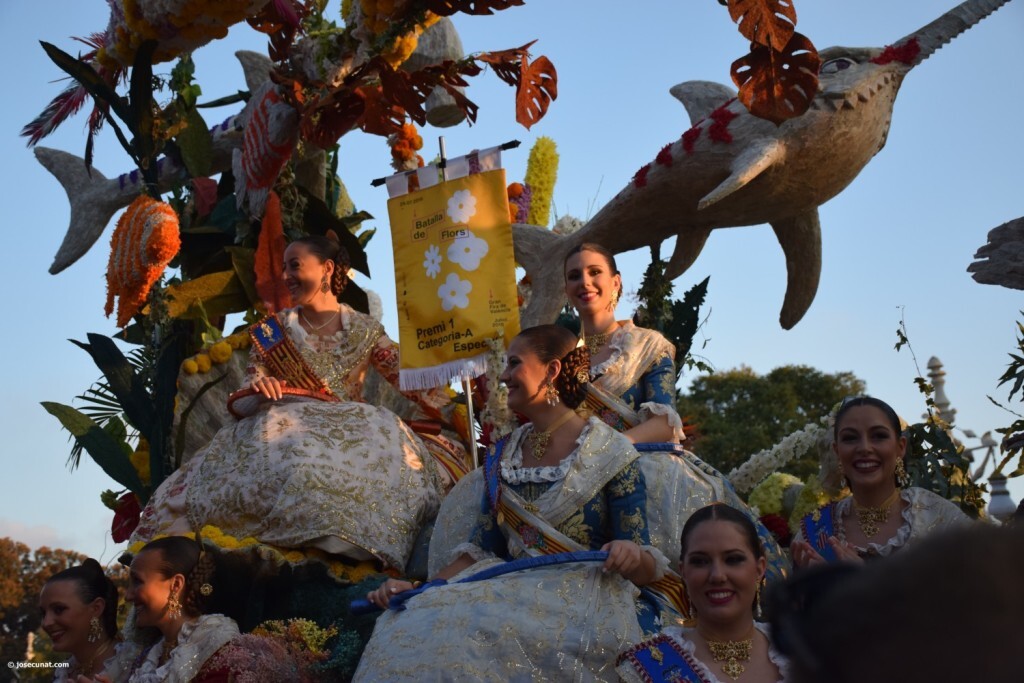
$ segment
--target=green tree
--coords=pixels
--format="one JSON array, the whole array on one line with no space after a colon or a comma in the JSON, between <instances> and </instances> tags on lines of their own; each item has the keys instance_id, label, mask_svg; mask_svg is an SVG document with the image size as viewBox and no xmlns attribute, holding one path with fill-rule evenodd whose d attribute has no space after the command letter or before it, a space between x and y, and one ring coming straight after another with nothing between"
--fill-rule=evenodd
<instances>
[{"instance_id":1,"label":"green tree","mask_svg":"<svg viewBox=\"0 0 1024 683\"><path fill-rule=\"evenodd\" d=\"M766 375L760 375L745 366L698 377L688 393L681 395L678 401L679 412L697 431L687 442L687 447L709 463L726 473L746 460L751 454L774 445L787 435L828 414L837 402L847 396L864 394L866 384L850 372L826 373L804 365L786 365L775 369ZM818 470L817 458L809 457L791 463L785 470L803 478Z\"/></svg>"}]
</instances>

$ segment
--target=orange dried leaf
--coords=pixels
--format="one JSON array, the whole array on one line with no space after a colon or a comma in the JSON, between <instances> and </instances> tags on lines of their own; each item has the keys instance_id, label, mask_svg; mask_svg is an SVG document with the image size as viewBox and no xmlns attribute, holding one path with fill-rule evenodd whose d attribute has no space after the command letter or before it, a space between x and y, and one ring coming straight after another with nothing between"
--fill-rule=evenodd
<instances>
[{"instance_id":1,"label":"orange dried leaf","mask_svg":"<svg viewBox=\"0 0 1024 683\"><path fill-rule=\"evenodd\" d=\"M398 132L401 128L405 113L402 109L384 100L381 87L367 85L357 89L363 98L365 105L362 117L356 125L367 133L375 135L388 136Z\"/></svg>"},{"instance_id":2,"label":"orange dried leaf","mask_svg":"<svg viewBox=\"0 0 1024 683\"><path fill-rule=\"evenodd\" d=\"M254 267L256 279L256 291L269 311L281 310L290 304L290 296L283 278L284 251L286 244L283 229L280 200L275 192L271 191L268 196L257 247L254 258Z\"/></svg>"},{"instance_id":3,"label":"orange dried leaf","mask_svg":"<svg viewBox=\"0 0 1024 683\"><path fill-rule=\"evenodd\" d=\"M491 65L498 77L510 85L518 88L521 69L521 61L529 56L528 48L536 42L535 40L519 48L483 53L477 56L477 60Z\"/></svg>"},{"instance_id":4,"label":"orange dried leaf","mask_svg":"<svg viewBox=\"0 0 1024 683\"><path fill-rule=\"evenodd\" d=\"M812 43L803 35L796 32L782 53L763 46L753 44L750 53L732 63L731 74L734 82L739 89L738 98L753 115L769 120L779 125L785 120L797 117L806 112L817 91L820 59Z\"/></svg>"},{"instance_id":5,"label":"orange dried leaf","mask_svg":"<svg viewBox=\"0 0 1024 683\"><path fill-rule=\"evenodd\" d=\"M753 43L772 48L778 52L784 51L794 33L796 21L796 13L791 0L729 0L728 9L732 20L737 23L741 34Z\"/></svg>"},{"instance_id":6,"label":"orange dried leaf","mask_svg":"<svg viewBox=\"0 0 1024 683\"><path fill-rule=\"evenodd\" d=\"M523 57L519 84L516 95L516 120L528 129L545 115L551 101L557 98L557 74L554 66L546 57L542 56L531 64Z\"/></svg>"},{"instance_id":7,"label":"orange dried leaf","mask_svg":"<svg viewBox=\"0 0 1024 683\"><path fill-rule=\"evenodd\" d=\"M301 127L302 137L324 149L330 149L339 138L354 128L365 112L365 102L360 91L342 87L309 107L302 114Z\"/></svg>"},{"instance_id":8,"label":"orange dried leaf","mask_svg":"<svg viewBox=\"0 0 1024 683\"><path fill-rule=\"evenodd\" d=\"M491 15L496 10L500 11L513 6L521 6L525 4L525 0L426 0L425 5L427 10L441 16L450 16L456 13L460 12L472 15Z\"/></svg>"}]
</instances>

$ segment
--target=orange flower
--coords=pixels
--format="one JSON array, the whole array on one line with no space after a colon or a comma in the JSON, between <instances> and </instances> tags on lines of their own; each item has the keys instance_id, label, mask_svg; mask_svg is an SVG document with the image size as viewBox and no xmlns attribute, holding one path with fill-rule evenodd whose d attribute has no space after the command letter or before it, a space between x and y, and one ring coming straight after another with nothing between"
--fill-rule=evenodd
<instances>
[{"instance_id":1,"label":"orange flower","mask_svg":"<svg viewBox=\"0 0 1024 683\"><path fill-rule=\"evenodd\" d=\"M507 191L507 196L511 199L517 198L522 195L524 191L524 187L521 183L513 182L508 186Z\"/></svg>"},{"instance_id":2,"label":"orange flower","mask_svg":"<svg viewBox=\"0 0 1024 683\"><path fill-rule=\"evenodd\" d=\"M159 279L167 265L179 251L181 245L177 212L167 204L143 195L134 200L119 220L111 240L111 252L107 272L108 289L105 313L109 317L113 311L114 296L118 297L117 321L118 327L125 327L144 304L152 287Z\"/></svg>"}]
</instances>

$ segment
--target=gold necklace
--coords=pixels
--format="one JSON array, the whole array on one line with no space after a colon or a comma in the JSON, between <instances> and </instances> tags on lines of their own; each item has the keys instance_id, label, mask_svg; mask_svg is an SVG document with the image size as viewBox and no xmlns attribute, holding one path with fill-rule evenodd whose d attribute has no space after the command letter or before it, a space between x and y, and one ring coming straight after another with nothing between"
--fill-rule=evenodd
<instances>
[{"instance_id":1,"label":"gold necklace","mask_svg":"<svg viewBox=\"0 0 1024 683\"><path fill-rule=\"evenodd\" d=\"M325 327L332 322L338 315L340 311L340 308L334 311L332 315L322 324L318 326L313 325L310 321L304 314L304 306L299 312L299 314L302 319L311 330L313 332L317 332Z\"/></svg>"},{"instance_id":2,"label":"gold necklace","mask_svg":"<svg viewBox=\"0 0 1024 683\"><path fill-rule=\"evenodd\" d=\"M880 525L885 523L889 519L890 509L892 504L899 494L899 489L896 489L879 507L860 506L854 497L854 508L857 518L859 527L866 538L870 538L874 536L878 533Z\"/></svg>"},{"instance_id":3,"label":"gold necklace","mask_svg":"<svg viewBox=\"0 0 1024 683\"><path fill-rule=\"evenodd\" d=\"M550 442L553 433L575 415L574 411L570 410L544 431L538 432L535 427L527 437L527 441L529 442L533 456L538 461L543 459Z\"/></svg>"},{"instance_id":4,"label":"gold necklace","mask_svg":"<svg viewBox=\"0 0 1024 683\"><path fill-rule=\"evenodd\" d=\"M600 352L614 332L618 327L618 323L614 321L604 333L593 333L585 336L584 342L592 357Z\"/></svg>"},{"instance_id":5,"label":"gold necklace","mask_svg":"<svg viewBox=\"0 0 1024 683\"><path fill-rule=\"evenodd\" d=\"M704 636L705 641L716 663L725 662L721 666L721 670L733 680L737 680L746 669L739 661L749 661L751 657L753 640L753 628L749 638L736 641L716 641Z\"/></svg>"},{"instance_id":6,"label":"gold necklace","mask_svg":"<svg viewBox=\"0 0 1024 683\"><path fill-rule=\"evenodd\" d=\"M86 663L77 665L70 673L70 680L76 680L80 676L92 677L96 672L96 663L98 659L102 663L104 660L99 657L108 650L113 640L106 640L93 654L91 658Z\"/></svg>"}]
</instances>

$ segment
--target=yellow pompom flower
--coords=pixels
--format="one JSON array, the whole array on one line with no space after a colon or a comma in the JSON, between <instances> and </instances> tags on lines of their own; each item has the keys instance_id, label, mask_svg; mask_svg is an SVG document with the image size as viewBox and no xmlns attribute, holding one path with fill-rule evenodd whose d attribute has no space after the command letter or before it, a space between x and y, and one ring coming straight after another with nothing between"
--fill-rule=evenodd
<instances>
[{"instance_id":1,"label":"yellow pompom flower","mask_svg":"<svg viewBox=\"0 0 1024 683\"><path fill-rule=\"evenodd\" d=\"M547 226L551 211L551 205L557 174L559 158L554 140L548 137L542 136L537 139L530 152L525 177L525 183L529 185L532 193L530 206L527 218L527 223L540 226Z\"/></svg>"},{"instance_id":2,"label":"yellow pompom flower","mask_svg":"<svg viewBox=\"0 0 1024 683\"><path fill-rule=\"evenodd\" d=\"M212 365L210 356L204 353L200 353L195 356L195 360L199 372L206 373L211 369Z\"/></svg>"},{"instance_id":3,"label":"yellow pompom flower","mask_svg":"<svg viewBox=\"0 0 1024 683\"><path fill-rule=\"evenodd\" d=\"M138 475L140 480L145 486L149 486L151 481L150 460L150 455L148 443L141 439L137 448L131 455L130 460Z\"/></svg>"},{"instance_id":4,"label":"yellow pompom flower","mask_svg":"<svg viewBox=\"0 0 1024 683\"><path fill-rule=\"evenodd\" d=\"M222 340L212 345L208 350L209 356L213 363L221 364L225 363L231 358L233 351L232 346L226 341Z\"/></svg>"},{"instance_id":5,"label":"yellow pompom flower","mask_svg":"<svg viewBox=\"0 0 1024 683\"><path fill-rule=\"evenodd\" d=\"M185 360L182 364L181 369L186 375L192 375L197 373L199 369L198 364L194 358L190 358Z\"/></svg>"}]
</instances>

